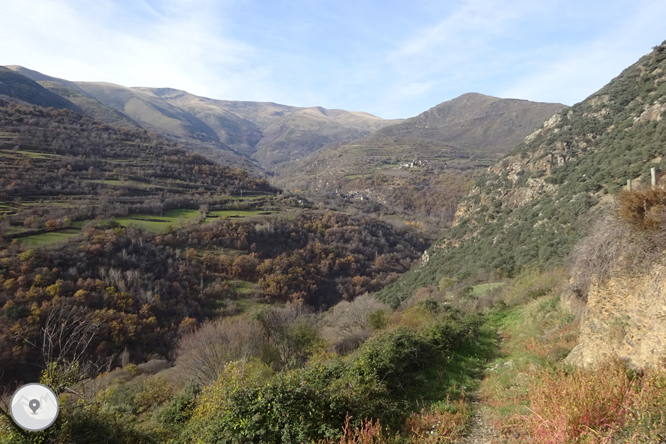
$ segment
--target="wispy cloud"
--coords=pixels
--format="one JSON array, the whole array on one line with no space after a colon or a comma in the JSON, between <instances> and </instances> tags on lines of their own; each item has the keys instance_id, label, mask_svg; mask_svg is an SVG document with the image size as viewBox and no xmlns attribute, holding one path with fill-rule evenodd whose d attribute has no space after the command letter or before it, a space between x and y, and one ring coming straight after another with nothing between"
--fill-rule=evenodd
<instances>
[{"instance_id":1,"label":"wispy cloud","mask_svg":"<svg viewBox=\"0 0 666 444\"><path fill-rule=\"evenodd\" d=\"M515 97L541 101L559 102L571 105L584 99L595 92L619 74L625 68L636 62L639 56L648 53L651 47L661 43L666 37L662 32L663 21L666 16L666 3L649 0L636 2L629 15L625 15L620 23L609 24L608 29L588 40L560 48L557 55L550 53L545 57L534 57L540 62L527 72L510 80L508 86L496 92L503 97Z\"/></svg>"},{"instance_id":2,"label":"wispy cloud","mask_svg":"<svg viewBox=\"0 0 666 444\"><path fill-rule=\"evenodd\" d=\"M500 33L506 30L511 21L522 16L531 9L531 2L526 2L507 0L467 0L449 15L432 27L421 30L413 37L399 46L389 58L394 61L425 55L429 56L438 51L445 49L458 54L472 54L475 46L483 45L489 36Z\"/></svg>"},{"instance_id":3,"label":"wispy cloud","mask_svg":"<svg viewBox=\"0 0 666 444\"><path fill-rule=\"evenodd\" d=\"M236 90L252 89L252 82L261 82L269 70L256 62L256 52L252 46L224 34L224 16L217 2L206 0L177 1L173 0L162 2L155 8L146 2L136 2L130 12L121 4L108 0L89 2L62 0L24 0L10 3L4 15L9 18L7 25L0 28L0 40L13 42L11 47L3 48L2 63L21 64L48 74L75 80L101 80L119 83L129 86L174 86L202 94L229 94ZM135 18L143 12L144 16L140 21Z\"/></svg>"}]
</instances>

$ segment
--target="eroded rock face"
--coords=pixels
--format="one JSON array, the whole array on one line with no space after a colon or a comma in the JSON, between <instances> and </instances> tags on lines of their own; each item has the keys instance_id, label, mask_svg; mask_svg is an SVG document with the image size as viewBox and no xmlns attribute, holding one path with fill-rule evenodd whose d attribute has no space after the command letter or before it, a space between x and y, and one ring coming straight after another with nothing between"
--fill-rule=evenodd
<instances>
[{"instance_id":1,"label":"eroded rock face","mask_svg":"<svg viewBox=\"0 0 666 444\"><path fill-rule=\"evenodd\" d=\"M653 266L649 273L632 276L613 277L601 283L596 282L591 285L588 295L586 312L582 322L579 343L565 360L570 363L582 367L592 367L610 358L619 358L627 361L630 367L645 368L664 363L666 356L666 265L660 264Z\"/></svg>"}]
</instances>

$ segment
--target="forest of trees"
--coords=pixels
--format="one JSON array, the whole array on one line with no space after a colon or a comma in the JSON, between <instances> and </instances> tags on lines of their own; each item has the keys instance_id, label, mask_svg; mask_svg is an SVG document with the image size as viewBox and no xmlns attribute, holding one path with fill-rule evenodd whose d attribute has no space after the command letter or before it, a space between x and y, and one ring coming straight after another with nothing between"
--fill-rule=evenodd
<instances>
[{"instance_id":1,"label":"forest of trees","mask_svg":"<svg viewBox=\"0 0 666 444\"><path fill-rule=\"evenodd\" d=\"M258 284L253 297L258 300L304 304L318 309L329 307L343 299L351 299L366 292L379 290L411 267L427 245L414 234L402 233L392 226L373 219L356 218L337 213L307 212L291 220L268 220L258 223L223 220L157 235L109 222L84 229L82 238L54 248L31 249L14 242L0 253L0 339L6 345L0 353L0 368L4 373L4 380L11 380L21 374L40 372L38 349L30 345L38 342L40 329L51 311L61 307L78 308L102 328L91 346L94 357L108 357L127 348L135 360L148 359L157 356L171 358L176 337L214 314L213 302L237 297L225 282L234 278ZM220 247L235 250L232 254L217 252Z\"/></svg>"}]
</instances>

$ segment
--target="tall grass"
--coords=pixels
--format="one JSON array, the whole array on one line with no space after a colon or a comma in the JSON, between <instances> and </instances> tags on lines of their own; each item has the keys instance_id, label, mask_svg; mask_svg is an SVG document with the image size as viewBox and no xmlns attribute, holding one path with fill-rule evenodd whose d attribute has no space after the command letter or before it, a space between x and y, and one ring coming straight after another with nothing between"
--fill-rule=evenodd
<instances>
[{"instance_id":1,"label":"tall grass","mask_svg":"<svg viewBox=\"0 0 666 444\"><path fill-rule=\"evenodd\" d=\"M503 355L491 368L482 384L480 393L490 413L490 421L503 438L502 442L548 444L579 443L660 443L666 435L666 368L662 367L639 371L629 369L623 361L611 361L593 371L573 368L562 363L562 359L577 342L577 322L560 303L558 296L542 296L525 305L503 310L497 314L496 322L501 334L501 347Z\"/></svg>"},{"instance_id":2,"label":"tall grass","mask_svg":"<svg viewBox=\"0 0 666 444\"><path fill-rule=\"evenodd\" d=\"M339 440L327 439L319 442L319 444L380 444L386 442L386 441L383 435L383 429L378 419L374 422L370 419L365 419L360 427L355 427L352 431L350 424L350 417L348 413L345 420L345 424L343 428L343 433Z\"/></svg>"},{"instance_id":3,"label":"tall grass","mask_svg":"<svg viewBox=\"0 0 666 444\"><path fill-rule=\"evenodd\" d=\"M639 440L656 438L656 432L663 431L666 403L666 371L662 369L651 369L642 374L628 370L622 361L612 361L594 371L578 369L573 370L561 369L540 369L532 373L529 391L529 413L522 416L524 423L523 428L533 443L553 444L579 442L610 443L616 437L631 438L633 443Z\"/></svg>"},{"instance_id":4,"label":"tall grass","mask_svg":"<svg viewBox=\"0 0 666 444\"><path fill-rule=\"evenodd\" d=\"M413 413L406 422L404 427L412 443L442 444L455 442L463 436L472 415L472 410L470 406L463 398L456 402L450 403L448 399L440 405L436 405L432 408L428 410L424 409L419 413Z\"/></svg>"}]
</instances>

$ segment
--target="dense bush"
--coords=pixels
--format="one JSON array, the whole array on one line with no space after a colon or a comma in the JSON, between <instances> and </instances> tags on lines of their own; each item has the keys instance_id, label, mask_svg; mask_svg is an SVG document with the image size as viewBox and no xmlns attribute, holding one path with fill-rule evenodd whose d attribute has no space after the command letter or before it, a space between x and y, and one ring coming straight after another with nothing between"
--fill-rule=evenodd
<instances>
[{"instance_id":1,"label":"dense bush","mask_svg":"<svg viewBox=\"0 0 666 444\"><path fill-rule=\"evenodd\" d=\"M664 229L664 223L666 220L666 190L658 187L647 187L642 189L637 189L630 191L624 190L618 194L618 201L619 205L618 214L619 218L636 229L642 231L652 231Z\"/></svg>"},{"instance_id":2,"label":"dense bush","mask_svg":"<svg viewBox=\"0 0 666 444\"><path fill-rule=\"evenodd\" d=\"M377 419L389 430L398 431L409 409L409 394L424 385L419 373L433 365L448 352L463 346L476 337L479 325L478 318L464 318L452 312L444 311L428 318L424 326L416 330L403 326L379 332L354 353L346 357L329 360L324 363L311 363L301 369L278 373L273 376L266 365L254 360L229 364L215 384L204 391L191 419L183 431L181 439L231 443L253 442L264 443L297 443L340 436L347 419L351 418L351 427L363 427L367 418Z\"/></svg>"}]
</instances>

